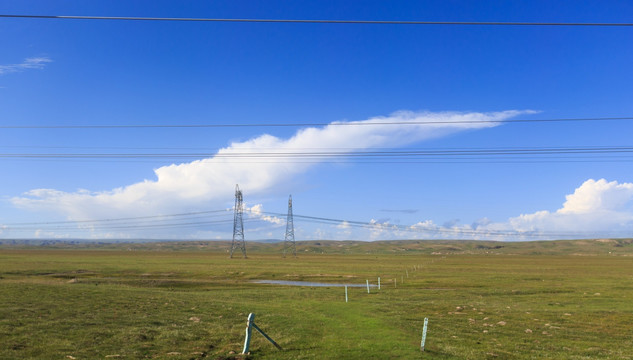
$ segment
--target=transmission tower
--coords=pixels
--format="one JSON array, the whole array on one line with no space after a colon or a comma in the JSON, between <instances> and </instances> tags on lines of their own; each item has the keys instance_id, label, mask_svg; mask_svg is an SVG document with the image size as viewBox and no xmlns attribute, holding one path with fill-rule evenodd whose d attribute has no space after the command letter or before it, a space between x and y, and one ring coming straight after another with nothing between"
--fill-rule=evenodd
<instances>
[{"instance_id":1,"label":"transmission tower","mask_svg":"<svg viewBox=\"0 0 633 360\"><path fill-rule=\"evenodd\" d=\"M294 232L293 219L292 202L292 198L290 194L288 204L287 226L286 228L284 244L283 253L283 257L285 258L287 252L292 251L294 257L296 257L296 246Z\"/></svg>"},{"instance_id":2,"label":"transmission tower","mask_svg":"<svg viewBox=\"0 0 633 360\"><path fill-rule=\"evenodd\" d=\"M233 254L236 249L241 249L243 254L244 258L247 258L246 254L246 250L244 237L243 214L243 198L242 193L237 184L236 187L235 197L234 218L233 237L230 252L230 258L232 258Z\"/></svg>"}]
</instances>

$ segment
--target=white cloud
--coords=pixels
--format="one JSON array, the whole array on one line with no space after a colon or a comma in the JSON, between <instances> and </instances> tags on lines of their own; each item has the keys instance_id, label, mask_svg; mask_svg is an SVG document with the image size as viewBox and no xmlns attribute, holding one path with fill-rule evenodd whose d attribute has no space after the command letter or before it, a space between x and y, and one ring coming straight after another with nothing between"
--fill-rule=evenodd
<instances>
[{"instance_id":1,"label":"white cloud","mask_svg":"<svg viewBox=\"0 0 633 360\"><path fill-rule=\"evenodd\" d=\"M22 63L16 64L0 65L0 75L18 72L23 71L29 69L43 69L47 63L53 62L47 57L33 57L31 58L26 58Z\"/></svg>"},{"instance_id":2,"label":"white cloud","mask_svg":"<svg viewBox=\"0 0 633 360\"><path fill-rule=\"evenodd\" d=\"M559 209L556 213L565 214L581 214L601 212L617 212L631 208L633 196L633 183L624 183L620 184L616 181L608 182L604 179L597 180L589 179L576 189L574 193L566 196L566 201L563 205L563 208Z\"/></svg>"},{"instance_id":3,"label":"white cloud","mask_svg":"<svg viewBox=\"0 0 633 360\"><path fill-rule=\"evenodd\" d=\"M346 240L352 238L354 235L354 231L348 221L343 221L336 225L335 224L336 232L336 236L332 237L332 239L341 240Z\"/></svg>"},{"instance_id":4,"label":"white cloud","mask_svg":"<svg viewBox=\"0 0 633 360\"><path fill-rule=\"evenodd\" d=\"M412 230L420 233L410 238L441 239L531 240L577 238L612 237L630 236L633 231L633 183L620 183L613 181L589 179L575 189L573 193L566 196L566 200L560 209L554 211L544 210L509 218L506 222L493 222L487 218L482 218L469 225L456 225L448 222L441 226L436 225L433 221L427 220L411 226Z\"/></svg>"},{"instance_id":5,"label":"white cloud","mask_svg":"<svg viewBox=\"0 0 633 360\"><path fill-rule=\"evenodd\" d=\"M633 230L633 183L619 183L615 181L608 182L604 179L596 180L590 179L585 182L572 193L566 196L566 201L561 208L553 212L545 210L529 214L525 214L509 219L508 224L511 229L519 231L552 232L569 232L576 233L580 232L593 233L601 232L607 234L611 233L616 234L620 231Z\"/></svg>"},{"instance_id":6,"label":"white cloud","mask_svg":"<svg viewBox=\"0 0 633 360\"><path fill-rule=\"evenodd\" d=\"M630 236L633 231L633 183L620 183L613 181L589 179L567 196L565 202L560 209L553 211L543 210L510 218L504 222L493 222L487 218L482 218L469 225L460 225L450 221L441 226L430 220L425 220L407 227L396 226L372 220L368 223L374 226L354 231L354 238L361 240L418 239L464 239L487 240L533 240L579 238L614 237Z\"/></svg>"},{"instance_id":7,"label":"white cloud","mask_svg":"<svg viewBox=\"0 0 633 360\"><path fill-rule=\"evenodd\" d=\"M350 122L348 126L338 126L344 122L338 122L319 128L313 127L300 130L291 138L285 139L265 134L247 141L234 143L220 150L215 156L187 163L167 165L154 170L156 178L106 191L79 190L75 192L65 192L52 189L35 189L11 200L14 205L23 209L61 213L74 220L134 216L146 214L171 213L199 208L224 207L231 201L236 182L249 195L261 194L274 188L293 176L306 172L320 161L326 160L327 156L317 158L311 163L292 163L293 158L281 157L270 161L264 160L243 162L239 159L226 157L227 155L243 153L278 153L302 151L307 148L313 151L346 148L351 152L378 147L396 147L465 130L493 127L499 123L473 122L469 121L501 121L530 111L507 111L490 113L424 112L401 111L385 117L377 117L362 121ZM414 125L392 124L404 122L434 122L426 125Z\"/></svg>"},{"instance_id":8,"label":"white cloud","mask_svg":"<svg viewBox=\"0 0 633 360\"><path fill-rule=\"evenodd\" d=\"M286 220L277 216L267 215L264 214L263 206L262 204L258 204L251 207L245 207L244 211L248 214L251 218L263 221L278 226L286 226Z\"/></svg>"},{"instance_id":9,"label":"white cloud","mask_svg":"<svg viewBox=\"0 0 633 360\"><path fill-rule=\"evenodd\" d=\"M417 223L411 226L410 229L415 231L418 230L434 230L438 228L438 226L431 220L426 220Z\"/></svg>"}]
</instances>

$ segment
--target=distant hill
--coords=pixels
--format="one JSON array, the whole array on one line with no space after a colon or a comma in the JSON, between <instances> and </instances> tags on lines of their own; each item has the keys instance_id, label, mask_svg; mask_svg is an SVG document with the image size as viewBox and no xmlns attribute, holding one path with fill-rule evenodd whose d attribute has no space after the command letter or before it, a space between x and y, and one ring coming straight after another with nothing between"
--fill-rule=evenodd
<instances>
[{"instance_id":1,"label":"distant hill","mask_svg":"<svg viewBox=\"0 0 633 360\"><path fill-rule=\"evenodd\" d=\"M474 241L460 240L406 240L366 242L362 241L332 241L328 240L310 241L296 241L297 254L401 254L405 255L414 254L442 255L477 254L487 255L502 254L527 255L633 255L633 237L624 239L595 239L515 242ZM106 241L60 240L10 240L2 239L0 243L0 249L40 248L57 249L80 249L142 251L191 251L228 252L230 248L230 241L160 241L142 240L132 241L128 240ZM266 254L282 253L283 243L277 240L264 240L262 241L247 241L247 252Z\"/></svg>"}]
</instances>

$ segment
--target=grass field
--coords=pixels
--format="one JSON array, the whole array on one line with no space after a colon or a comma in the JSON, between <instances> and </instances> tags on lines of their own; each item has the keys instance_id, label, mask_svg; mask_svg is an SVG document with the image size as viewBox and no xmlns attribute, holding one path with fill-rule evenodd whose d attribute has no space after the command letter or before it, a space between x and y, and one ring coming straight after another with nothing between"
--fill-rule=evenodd
<instances>
[{"instance_id":1,"label":"grass field","mask_svg":"<svg viewBox=\"0 0 633 360\"><path fill-rule=\"evenodd\" d=\"M497 248L479 243L434 242L413 250L398 250L407 243L354 245L334 242L301 244L298 258L280 258L277 244L252 246L248 259L230 259L214 245L202 246L198 243L121 245L87 249L3 247L0 251L0 359L96 359L100 358L221 359L240 358L248 312L256 313L255 322L285 349L280 352L258 334L254 333L249 359L400 359L404 358L453 359L633 359L633 262L631 242L592 242L590 251L585 243L555 242L540 245L532 243L510 249L513 245ZM254 284L249 281L258 279L303 280L337 283L365 283L366 278L375 285L380 275L383 289L349 288L349 303L345 303L344 288L332 287L317 288ZM419 350L424 317L430 318L425 353Z\"/></svg>"}]
</instances>

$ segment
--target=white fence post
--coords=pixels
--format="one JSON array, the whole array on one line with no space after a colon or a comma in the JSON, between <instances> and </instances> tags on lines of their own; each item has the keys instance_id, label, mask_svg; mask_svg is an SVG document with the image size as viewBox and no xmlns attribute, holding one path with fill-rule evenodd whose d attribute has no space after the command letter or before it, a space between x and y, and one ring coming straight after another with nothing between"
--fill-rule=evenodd
<instances>
[{"instance_id":1,"label":"white fence post","mask_svg":"<svg viewBox=\"0 0 633 360\"><path fill-rule=\"evenodd\" d=\"M424 351L426 338L428 321L428 318L425 318L424 320L423 333L421 343L421 351Z\"/></svg>"},{"instance_id":2,"label":"white fence post","mask_svg":"<svg viewBox=\"0 0 633 360\"><path fill-rule=\"evenodd\" d=\"M348 301L348 288L346 284L345 289L345 300L347 304Z\"/></svg>"},{"instance_id":3,"label":"white fence post","mask_svg":"<svg viewBox=\"0 0 633 360\"><path fill-rule=\"evenodd\" d=\"M378 277L378 287L379 291L381 288L381 284L380 277Z\"/></svg>"},{"instance_id":4,"label":"white fence post","mask_svg":"<svg viewBox=\"0 0 633 360\"><path fill-rule=\"evenodd\" d=\"M254 319L255 313L250 313L247 320L246 337L245 342L242 354L248 354L249 351L250 341L252 333L252 328L255 328L259 332L277 348L277 349L282 350L282 348L271 338L262 330L254 323Z\"/></svg>"},{"instance_id":5,"label":"white fence post","mask_svg":"<svg viewBox=\"0 0 633 360\"><path fill-rule=\"evenodd\" d=\"M249 351L250 342L252 331L252 326L255 314L251 313L250 313L248 317L246 331L246 336L243 350L242 354L247 354Z\"/></svg>"},{"instance_id":6,"label":"white fence post","mask_svg":"<svg viewBox=\"0 0 633 360\"><path fill-rule=\"evenodd\" d=\"M368 280L366 280L367 291L369 295L370 292L370 289Z\"/></svg>"}]
</instances>

